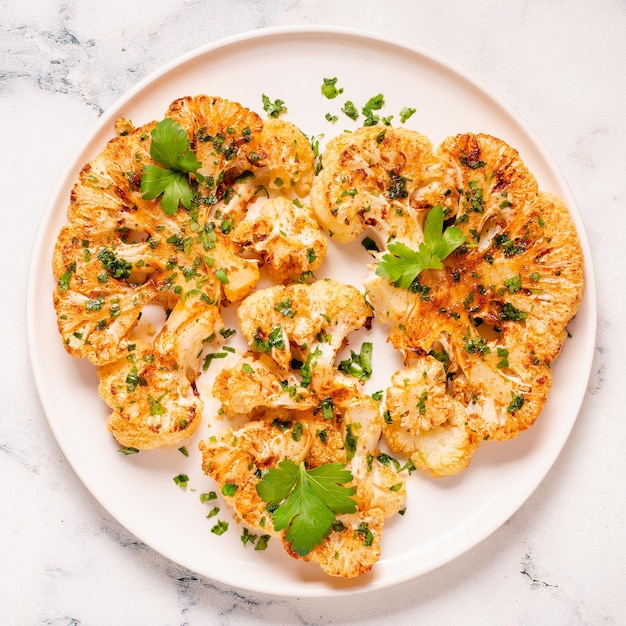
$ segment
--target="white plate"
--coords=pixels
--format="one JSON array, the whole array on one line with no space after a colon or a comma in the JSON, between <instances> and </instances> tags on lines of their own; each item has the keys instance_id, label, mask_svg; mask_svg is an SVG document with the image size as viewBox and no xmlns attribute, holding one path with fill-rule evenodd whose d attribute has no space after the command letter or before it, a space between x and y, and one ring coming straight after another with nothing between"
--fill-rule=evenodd
<instances>
[{"instance_id":1,"label":"white plate","mask_svg":"<svg viewBox=\"0 0 626 626\"><path fill-rule=\"evenodd\" d=\"M596 327L595 291L589 247L574 201L557 167L530 129L504 102L470 77L429 54L373 36L338 29L292 28L259 31L219 42L192 53L146 79L114 104L103 116L64 173L44 213L34 246L27 293L27 324L32 365L39 394L51 428L63 452L88 489L114 517L141 540L170 559L213 580L252 591L295 596L326 596L377 589L423 574L459 556L492 533L517 510L543 479L566 442L584 396L592 359ZM405 125L423 132L437 145L444 137L462 132L485 132L498 136L516 147L544 190L556 193L568 204L579 231L586 260L586 290L581 308L570 328L572 335L553 371L554 385L544 412L535 425L512 442L484 444L475 455L470 468L459 476L436 480L414 473L410 480L407 515L389 520L383 539L381 559L370 574L349 583L325 576L318 567L291 560L275 540L264 553L240 542L241 528L231 522L229 532L219 537L209 531L217 518L206 519L209 507L199 501L199 494L216 488L201 472L197 441L211 432L203 425L188 444L189 459L175 449L123 456L104 426L109 411L97 394L95 367L66 355L57 331L52 302L53 279L51 269L52 249L64 221L70 190L82 165L96 155L114 134L113 123L120 114L138 124L160 119L171 101L181 96L202 93L228 97L262 113L261 94L285 100L289 118L309 136L323 134L327 138L355 125L339 111L346 98L361 106L375 94L384 93L386 104L381 114L396 116L405 105L418 109ZM363 252L355 247L330 252L323 274L356 284L365 276ZM375 391L400 360L377 343ZM337 77L345 92L335 100L326 100L319 91L324 77ZM181 472L190 475L190 484L184 491L171 480ZM340 115L334 126L324 119L327 111ZM224 507L218 518L229 520Z\"/></svg>"}]
</instances>

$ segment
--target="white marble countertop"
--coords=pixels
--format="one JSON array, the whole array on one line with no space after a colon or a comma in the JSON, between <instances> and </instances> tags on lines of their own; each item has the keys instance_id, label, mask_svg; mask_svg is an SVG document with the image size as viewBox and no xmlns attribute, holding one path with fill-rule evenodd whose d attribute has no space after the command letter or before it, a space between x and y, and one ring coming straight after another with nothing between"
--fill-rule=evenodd
<instances>
[{"instance_id":1,"label":"white marble countertop","mask_svg":"<svg viewBox=\"0 0 626 626\"><path fill-rule=\"evenodd\" d=\"M626 118L626 5L620 0L531 2L527 0L458 2L290 0L144 0L133 2L78 2L74 0L0 1L0 110L4 122L0 158L3 184L1 264L6 287L0 312L3 341L0 382L0 498L0 623L13 625L186 624L228 623L335 624L617 624L626 621L626 501L624 495L626 428L622 376L626 376L623 323L626 304L626 258L619 243L626 228L624 197ZM457 560L417 579L371 594L325 599L264 596L222 586L182 568L140 543L102 508L69 467L48 426L33 383L25 333L25 285L31 246L43 208L67 160L114 100L150 72L197 47L229 35L258 28L297 24L315 24L359 28L421 46L467 70L506 99L538 134L558 163L577 201L592 249L598 290L598 333L595 357L586 397L570 438L552 470L531 497L499 530Z\"/></svg>"}]
</instances>

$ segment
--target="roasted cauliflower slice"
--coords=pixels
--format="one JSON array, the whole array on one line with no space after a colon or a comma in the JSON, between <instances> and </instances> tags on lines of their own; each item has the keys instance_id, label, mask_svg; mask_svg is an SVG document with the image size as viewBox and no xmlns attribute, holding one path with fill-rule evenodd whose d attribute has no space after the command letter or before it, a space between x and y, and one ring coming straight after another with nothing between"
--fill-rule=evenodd
<instances>
[{"instance_id":1,"label":"roasted cauliflower slice","mask_svg":"<svg viewBox=\"0 0 626 626\"><path fill-rule=\"evenodd\" d=\"M224 177L225 190L224 197L226 201L221 211L236 225L240 223L245 217L251 203L256 199L286 198L297 203L303 202L309 192L315 172L315 154L307 137L292 123L282 119L268 118L263 123L263 128L248 146L246 162L244 171L236 170Z\"/></svg>"},{"instance_id":2,"label":"roasted cauliflower slice","mask_svg":"<svg viewBox=\"0 0 626 626\"><path fill-rule=\"evenodd\" d=\"M309 141L302 131L293 124L283 119L270 117L263 121L263 127L258 140L247 156L249 164L253 167L256 183L265 185L270 191L291 192L298 197L304 197L309 193L315 173L315 155Z\"/></svg>"},{"instance_id":3,"label":"roasted cauliflower slice","mask_svg":"<svg viewBox=\"0 0 626 626\"><path fill-rule=\"evenodd\" d=\"M354 380L337 372L334 366L336 354L343 345L349 333L368 324L372 315L370 307L362 293L354 287L329 279L323 279L310 284L300 283L287 286L276 286L258 290L245 299L238 308L238 318L243 335L255 351L269 354L284 371L290 370L294 358L302 362L300 372L303 385L321 394L339 384L351 386L355 384Z\"/></svg>"},{"instance_id":4,"label":"roasted cauliflower slice","mask_svg":"<svg viewBox=\"0 0 626 626\"><path fill-rule=\"evenodd\" d=\"M351 390L341 390L333 396L335 415L329 420L314 409L285 411L278 420L274 411L257 412L259 419L248 423L238 430L230 429L199 444L203 459L203 470L222 487L228 483L225 499L233 508L238 518L252 528L280 538L286 551L294 558L318 563L325 572L331 575L349 578L361 575L371 569L380 556L380 540L384 521L403 508L406 496L403 480L394 468L380 462L378 447L382 420L376 402ZM272 516L256 488L266 470L277 467L284 458L297 463L304 462L309 469L333 462L343 463L352 473L357 512L349 514L338 514L332 529L322 542L304 555L293 550L284 530L279 532L274 529Z\"/></svg>"},{"instance_id":5,"label":"roasted cauliflower slice","mask_svg":"<svg viewBox=\"0 0 626 626\"><path fill-rule=\"evenodd\" d=\"M259 280L259 260L250 257L232 237L236 222L228 205L237 193L234 188L259 174L259 180L290 174L283 192L274 184L273 196L307 191L313 175L313 155L308 141L295 126L285 123L265 125L258 115L239 104L220 98L202 95L175 100L166 111L164 122L151 122L139 127L122 118L115 124L119 135L108 142L100 154L82 168L71 194L68 210L69 223L61 230L55 247L52 266L56 282L53 298L60 333L67 351L74 357L85 357L103 368L103 381L126 377L124 362L135 340L131 335L146 306L162 306L166 320L148 348L168 372L174 365L190 384L197 378L205 339L223 327L219 307L237 302L249 295ZM166 385L173 385L164 407L172 414L160 419L168 425L155 434L152 420L138 418L139 405L148 411L149 403L114 404L114 423L131 422L135 443L149 448L176 440L162 435L175 423L193 420L180 416L189 409L202 412L200 400L173 402L172 397L186 398L187 389L155 375L142 377L152 389L139 389L157 399ZM176 175L191 194L166 207L163 194L144 188L144 174L167 171L174 157L162 151L182 151L194 165ZM302 251L312 247L323 258L320 244L303 237ZM115 426L110 430L127 442L129 427ZM113 402L113 396L105 383L98 388ZM179 428L177 434L191 434L192 428ZM251 151L257 150L258 168ZM294 240L292 254L299 255ZM176 138L165 139L168 131Z\"/></svg>"},{"instance_id":6,"label":"roasted cauliflower slice","mask_svg":"<svg viewBox=\"0 0 626 626\"><path fill-rule=\"evenodd\" d=\"M307 460L312 447L324 445L333 447L331 455L334 459L342 448L341 434L322 420L311 420L288 411L282 420L268 420L262 419L248 422L241 428L235 430L228 428L218 435L201 441L198 446L202 454L202 470L222 487L227 483L237 485L234 495L224 497L239 519L249 526L275 536L281 536L274 528L266 504L257 493L256 488L262 473L287 458L296 463ZM324 430L326 442L322 443L318 433Z\"/></svg>"},{"instance_id":7,"label":"roasted cauliflower slice","mask_svg":"<svg viewBox=\"0 0 626 626\"><path fill-rule=\"evenodd\" d=\"M311 205L321 225L338 242L347 242L355 239L363 232L370 229L383 247L392 239L415 245L421 240L424 212L440 198L443 190L444 169L434 153L429 139L413 130L377 125L360 128L353 133L345 133L330 140L323 153L323 168L316 177L311 192Z\"/></svg>"},{"instance_id":8,"label":"roasted cauliflower slice","mask_svg":"<svg viewBox=\"0 0 626 626\"><path fill-rule=\"evenodd\" d=\"M535 422L544 404L551 384L550 365L559 354L567 332L566 327L580 305L583 287L583 258L575 227L565 205L556 197L539 191L536 181L515 150L502 141L487 135L462 135L446 139L437 153L445 170L445 190L436 204L446 208L444 228L453 224L464 234L465 243L442 261L442 269L424 269L407 289L396 287L388 279L375 273L376 264L364 284L378 320L390 327L389 336L394 346L402 352L408 367L429 354L443 362L448 380L445 393L464 408L466 421L473 434L470 440L503 439L514 437ZM437 475L460 470L468 464L466 456L461 463L421 463ZM412 456L409 436L404 434L402 443L393 444ZM460 424L462 416L454 413L454 420ZM476 447L472 444L468 449L470 456ZM421 439L415 439L415 446L422 446Z\"/></svg>"}]
</instances>

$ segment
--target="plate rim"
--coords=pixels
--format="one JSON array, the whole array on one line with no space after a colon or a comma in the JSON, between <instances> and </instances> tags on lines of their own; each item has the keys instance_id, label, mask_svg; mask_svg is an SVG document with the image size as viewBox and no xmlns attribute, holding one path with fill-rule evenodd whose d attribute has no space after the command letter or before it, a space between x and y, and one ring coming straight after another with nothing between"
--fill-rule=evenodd
<instances>
[{"instance_id":1,"label":"plate rim","mask_svg":"<svg viewBox=\"0 0 626 626\"><path fill-rule=\"evenodd\" d=\"M130 530L101 498L93 493L90 480L79 471L54 422L49 416L45 400L42 369L35 352L35 315L33 311L36 297L37 268L41 262L47 226L53 216L68 177L79 164L79 157L88 147L97 133L116 116L121 108L152 84L178 68L207 54L236 45L295 35L345 37L364 42L371 41L420 56L464 80L491 100L516 122L538 150L565 193L565 200L578 232L585 263L585 283L583 299L587 306L588 324L595 343L597 334L597 297L595 276L589 241L576 200L558 164L539 137L516 109L484 82L466 70L423 47L364 30L344 27L309 25L287 25L243 31L197 47L173 59L150 72L113 101L98 118L75 148L59 174L41 213L31 248L27 274L25 313L28 352L35 385L47 423L62 453L79 479L94 498L118 523L160 555L191 570L195 569L156 548L134 529ZM586 393L586 386L575 403L576 413L563 437L562 445L541 473L539 480L510 507L479 533L475 533L454 550L433 559L423 571L400 574L368 584L345 587L316 589L310 593L287 593L269 590L261 585L243 585L209 576L214 581L252 592L284 597L328 597L359 594L383 589L424 575L458 558L487 539L512 515L519 510L544 480L563 451L579 415ZM585 373L584 380L589 382L595 349L590 349L580 367Z\"/></svg>"}]
</instances>

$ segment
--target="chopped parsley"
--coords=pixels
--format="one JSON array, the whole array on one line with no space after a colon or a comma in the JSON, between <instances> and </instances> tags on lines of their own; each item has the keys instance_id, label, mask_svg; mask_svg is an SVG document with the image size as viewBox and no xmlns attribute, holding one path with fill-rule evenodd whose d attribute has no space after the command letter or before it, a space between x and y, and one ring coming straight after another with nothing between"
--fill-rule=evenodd
<instances>
[{"instance_id":1,"label":"chopped parsley","mask_svg":"<svg viewBox=\"0 0 626 626\"><path fill-rule=\"evenodd\" d=\"M405 107L401 109L400 114L400 119L401 123L405 123L416 111L416 109L414 108L409 107Z\"/></svg>"},{"instance_id":2,"label":"chopped parsley","mask_svg":"<svg viewBox=\"0 0 626 626\"><path fill-rule=\"evenodd\" d=\"M263 108L269 117L274 118L278 118L280 114L287 111L284 100L277 99L273 102L271 102L268 96L262 93L262 98Z\"/></svg>"},{"instance_id":3,"label":"chopped parsley","mask_svg":"<svg viewBox=\"0 0 626 626\"><path fill-rule=\"evenodd\" d=\"M373 344L370 342L364 342L361 347L360 353L358 354L351 350L349 359L344 360L339 363L339 370L345 374L359 379L365 381L369 379L372 373L372 356Z\"/></svg>"},{"instance_id":4,"label":"chopped parsley","mask_svg":"<svg viewBox=\"0 0 626 626\"><path fill-rule=\"evenodd\" d=\"M346 101L345 105L342 107L341 111L347 115L347 116L353 120L357 120L359 113L357 109L352 101Z\"/></svg>"},{"instance_id":5,"label":"chopped parsley","mask_svg":"<svg viewBox=\"0 0 626 626\"><path fill-rule=\"evenodd\" d=\"M321 87L321 92L326 98L331 99L336 98L339 94L343 93L343 88L337 88L336 85L338 79L335 77L333 78L324 78Z\"/></svg>"}]
</instances>

